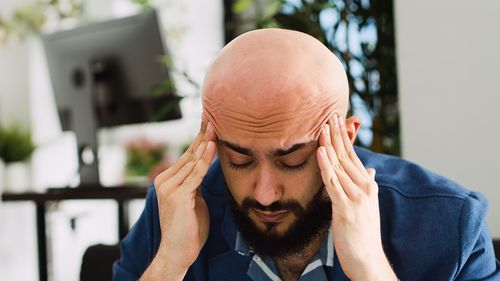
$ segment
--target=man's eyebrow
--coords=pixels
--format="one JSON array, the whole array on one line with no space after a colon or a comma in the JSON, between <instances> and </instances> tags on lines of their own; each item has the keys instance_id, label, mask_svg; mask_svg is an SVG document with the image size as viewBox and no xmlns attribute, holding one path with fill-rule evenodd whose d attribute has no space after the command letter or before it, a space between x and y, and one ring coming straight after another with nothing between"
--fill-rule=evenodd
<instances>
[{"instance_id":1,"label":"man's eyebrow","mask_svg":"<svg viewBox=\"0 0 500 281\"><path fill-rule=\"evenodd\" d=\"M284 156L289 154L306 146L308 144L306 143L299 143L292 145L290 148L286 149L279 149L273 152L273 156L278 157Z\"/></svg>"},{"instance_id":2,"label":"man's eyebrow","mask_svg":"<svg viewBox=\"0 0 500 281\"><path fill-rule=\"evenodd\" d=\"M236 144L223 140L219 140L219 143L241 154L247 155L249 156L253 156L254 154L250 149L246 148L244 148Z\"/></svg>"},{"instance_id":3,"label":"man's eyebrow","mask_svg":"<svg viewBox=\"0 0 500 281\"><path fill-rule=\"evenodd\" d=\"M298 143L293 145L289 148L285 149L278 149L273 152L272 151L272 156L275 157L279 157L287 155L304 147L310 143L312 142L307 142L309 143ZM250 156L254 156L254 154L252 150L248 148L245 148L233 143L223 140L219 140L220 143L225 146L241 154L247 155Z\"/></svg>"}]
</instances>

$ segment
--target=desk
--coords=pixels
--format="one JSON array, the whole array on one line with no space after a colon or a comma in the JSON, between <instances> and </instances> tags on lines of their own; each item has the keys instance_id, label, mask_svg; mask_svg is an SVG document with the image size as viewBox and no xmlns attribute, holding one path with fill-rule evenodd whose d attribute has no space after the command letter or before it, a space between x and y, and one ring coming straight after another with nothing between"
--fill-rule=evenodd
<instances>
[{"instance_id":1,"label":"desk","mask_svg":"<svg viewBox=\"0 0 500 281\"><path fill-rule=\"evenodd\" d=\"M33 201L36 206L37 237L38 251L39 281L48 281L48 276L46 223L45 219L46 211L46 202L55 202L65 200L88 200L111 199L117 201L118 211L118 231L120 240L127 234L129 227L127 202L133 199L142 199L146 197L147 187L128 186L112 187L107 187L89 186L91 187L69 188L58 188L50 189L44 193L29 192L25 193L6 193L2 194L2 201L10 202L17 201Z\"/></svg>"}]
</instances>

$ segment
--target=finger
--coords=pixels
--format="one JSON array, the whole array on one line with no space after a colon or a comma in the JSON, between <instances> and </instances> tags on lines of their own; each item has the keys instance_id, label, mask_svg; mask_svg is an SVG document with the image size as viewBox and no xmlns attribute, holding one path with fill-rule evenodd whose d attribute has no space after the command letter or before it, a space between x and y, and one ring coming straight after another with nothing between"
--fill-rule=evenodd
<instances>
[{"instance_id":1,"label":"finger","mask_svg":"<svg viewBox=\"0 0 500 281\"><path fill-rule=\"evenodd\" d=\"M325 148L326 154L328 157L330 164L331 165L340 169L342 169L338 159L331 142L330 128L329 124L325 124L324 128L321 134L320 135L320 145L324 146Z\"/></svg>"},{"instance_id":2,"label":"finger","mask_svg":"<svg viewBox=\"0 0 500 281\"><path fill-rule=\"evenodd\" d=\"M180 169L186 165L186 164L196 152L203 140L208 138L210 139L214 138L213 127L210 122L206 125L206 129L202 128L191 145L184 153L171 167L160 174L155 178L155 186L160 186L161 184L169 179L179 172Z\"/></svg>"},{"instance_id":3,"label":"finger","mask_svg":"<svg viewBox=\"0 0 500 281\"><path fill-rule=\"evenodd\" d=\"M155 179L155 185L161 184L170 178L177 173L183 167L184 167L193 155L203 139L204 135L200 132L196 137L192 144L189 147L177 161L171 166L166 170L159 174Z\"/></svg>"},{"instance_id":4,"label":"finger","mask_svg":"<svg viewBox=\"0 0 500 281\"><path fill-rule=\"evenodd\" d=\"M331 142L332 137L331 134L330 130L331 128L330 124L326 124L323 131L320 135L320 145L324 146L330 163L334 171L343 171L343 168L339 161L337 154Z\"/></svg>"},{"instance_id":5,"label":"finger","mask_svg":"<svg viewBox=\"0 0 500 281\"><path fill-rule=\"evenodd\" d=\"M377 195L379 190L378 185L375 180L376 172L376 170L372 168L369 168L366 170L369 175L370 179L371 179L371 183L364 188L366 192L369 196L372 195Z\"/></svg>"},{"instance_id":6,"label":"finger","mask_svg":"<svg viewBox=\"0 0 500 281\"><path fill-rule=\"evenodd\" d=\"M367 173L365 168L361 161L355 152L350 138L349 137L345 124L344 118L339 117L340 131L346 153L347 154L354 165L363 176L368 176L368 173Z\"/></svg>"},{"instance_id":7,"label":"finger","mask_svg":"<svg viewBox=\"0 0 500 281\"><path fill-rule=\"evenodd\" d=\"M327 192L333 203L340 202L347 202L347 197L331 167L331 164L324 146L320 146L317 151L318 166L319 166L321 173L322 179L325 185Z\"/></svg>"},{"instance_id":8,"label":"finger","mask_svg":"<svg viewBox=\"0 0 500 281\"><path fill-rule=\"evenodd\" d=\"M174 176L167 180L168 183L173 185L174 186L180 186L186 179L204 154L209 143L214 143L210 141L202 141L202 142L196 151L189 160Z\"/></svg>"},{"instance_id":9,"label":"finger","mask_svg":"<svg viewBox=\"0 0 500 281\"><path fill-rule=\"evenodd\" d=\"M216 149L216 145L213 141L209 141L201 159L198 161L187 178L182 185L185 186L185 191L189 193L193 193L198 189L202 182L215 156Z\"/></svg>"},{"instance_id":10,"label":"finger","mask_svg":"<svg viewBox=\"0 0 500 281\"><path fill-rule=\"evenodd\" d=\"M214 137L214 133L213 126L211 122L207 122L207 125L205 126L202 125L202 128L201 128L199 133L192 144L191 145L187 150L186 152L192 154L196 152L203 141L207 141L212 139Z\"/></svg>"},{"instance_id":11,"label":"finger","mask_svg":"<svg viewBox=\"0 0 500 281\"><path fill-rule=\"evenodd\" d=\"M368 168L367 171L367 172L372 179L375 180L376 170L372 168Z\"/></svg>"},{"instance_id":12,"label":"finger","mask_svg":"<svg viewBox=\"0 0 500 281\"><path fill-rule=\"evenodd\" d=\"M333 125L330 121L330 126L332 134L331 140L338 159L349 178L357 185L362 185L366 184L367 174L361 174L358 169L351 160L345 148L344 142L342 139L340 124L340 117L337 115L333 115Z\"/></svg>"},{"instance_id":13,"label":"finger","mask_svg":"<svg viewBox=\"0 0 500 281\"><path fill-rule=\"evenodd\" d=\"M341 185L342 188L349 198L354 199L360 197L360 192L359 188L355 187L355 185L348 175L347 175L337 157L337 155L331 143L331 137L327 135L331 124L328 124L324 129L322 133L324 136L322 137L320 133L320 143L324 143L325 150L329 160L329 163L332 169Z\"/></svg>"},{"instance_id":14,"label":"finger","mask_svg":"<svg viewBox=\"0 0 500 281\"><path fill-rule=\"evenodd\" d=\"M202 141L198 148L194 154L190 154L189 157L184 166L181 167L175 174L171 174L171 176L165 179L165 181L160 182L155 178L155 187L162 190L162 192L170 193L173 189L177 189L184 181L194 167L198 161L202 156L207 146L208 141Z\"/></svg>"}]
</instances>

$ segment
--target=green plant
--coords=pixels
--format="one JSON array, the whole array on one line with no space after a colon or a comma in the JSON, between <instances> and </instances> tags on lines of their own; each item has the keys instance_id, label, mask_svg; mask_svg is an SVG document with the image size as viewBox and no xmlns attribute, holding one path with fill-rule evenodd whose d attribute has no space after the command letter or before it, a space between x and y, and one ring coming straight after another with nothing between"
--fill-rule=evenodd
<instances>
[{"instance_id":1,"label":"green plant","mask_svg":"<svg viewBox=\"0 0 500 281\"><path fill-rule=\"evenodd\" d=\"M167 148L167 145L163 143L156 143L143 139L132 142L127 145L127 154L126 173L127 177L147 176L154 168L158 164L163 161L165 152Z\"/></svg>"},{"instance_id":2,"label":"green plant","mask_svg":"<svg viewBox=\"0 0 500 281\"><path fill-rule=\"evenodd\" d=\"M153 97L157 97L165 95L171 95L171 99L163 105L159 111L151 118L151 121L165 120L165 117L169 115L178 108L180 101L185 98L200 98L200 84L191 77L187 71L178 69L173 62L171 55L164 55L159 61L168 71L170 73L170 77L150 87L149 94ZM173 78L174 75L180 78L190 86L192 90L190 94L186 93L177 93Z\"/></svg>"},{"instance_id":3,"label":"green plant","mask_svg":"<svg viewBox=\"0 0 500 281\"><path fill-rule=\"evenodd\" d=\"M80 18L82 15L82 0L35 0L35 1L21 5L13 11L13 14L8 17L0 14L0 45L4 44L11 40L23 40L29 36L40 33L43 28L48 21L62 21L69 18Z\"/></svg>"},{"instance_id":4,"label":"green plant","mask_svg":"<svg viewBox=\"0 0 500 281\"><path fill-rule=\"evenodd\" d=\"M149 0L131 0L131 2L139 6L144 10L150 9L154 7L153 6Z\"/></svg>"},{"instance_id":5,"label":"green plant","mask_svg":"<svg viewBox=\"0 0 500 281\"><path fill-rule=\"evenodd\" d=\"M35 149L35 146L32 141L30 132L21 128L17 125L12 125L8 127L0 127L0 158L6 163L10 163L14 162L25 161L29 159Z\"/></svg>"}]
</instances>

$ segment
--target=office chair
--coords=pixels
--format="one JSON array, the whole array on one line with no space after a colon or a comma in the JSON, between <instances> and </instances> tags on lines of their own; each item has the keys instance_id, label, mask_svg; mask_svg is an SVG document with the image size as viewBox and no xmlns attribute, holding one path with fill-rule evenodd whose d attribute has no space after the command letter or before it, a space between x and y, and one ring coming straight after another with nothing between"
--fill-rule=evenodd
<instances>
[{"instance_id":1,"label":"office chair","mask_svg":"<svg viewBox=\"0 0 500 281\"><path fill-rule=\"evenodd\" d=\"M80 281L110 281L112 278L112 266L114 262L120 258L120 249L119 245L107 245L100 244L91 246L86 250L82 259L82 263L80 275Z\"/></svg>"}]
</instances>

